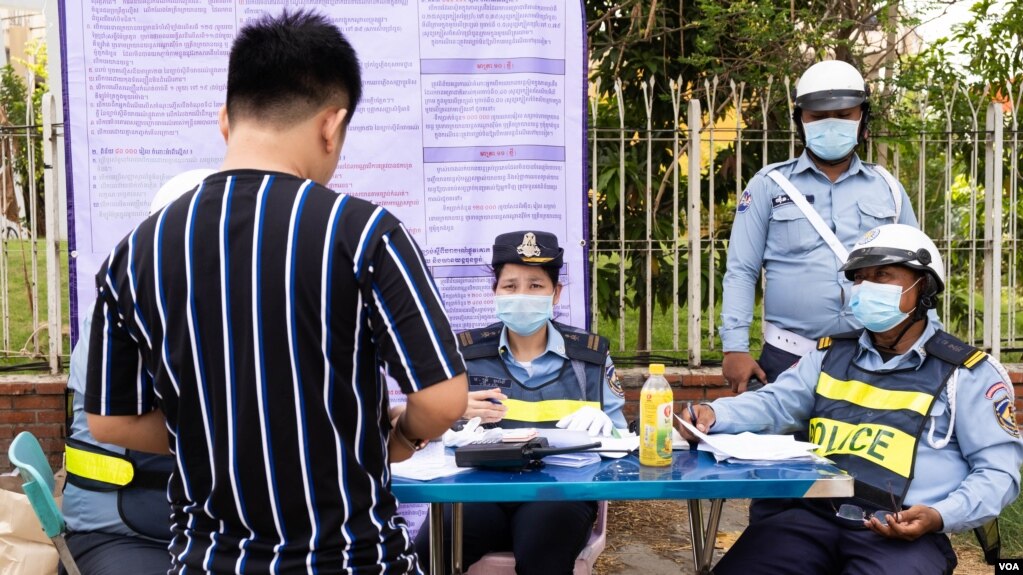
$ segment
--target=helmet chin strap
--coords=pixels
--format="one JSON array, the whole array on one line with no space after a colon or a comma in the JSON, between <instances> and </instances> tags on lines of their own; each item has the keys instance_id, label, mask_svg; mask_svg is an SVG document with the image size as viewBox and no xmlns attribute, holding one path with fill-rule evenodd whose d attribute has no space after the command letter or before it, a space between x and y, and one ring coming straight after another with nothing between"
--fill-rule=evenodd
<instances>
[{"instance_id":1,"label":"helmet chin strap","mask_svg":"<svg viewBox=\"0 0 1023 575\"><path fill-rule=\"evenodd\" d=\"M890 350L895 351L898 345L898 344L911 327L920 321L925 319L926 311L921 315L915 311L921 308L918 306L910 317L910 321L906 322L904 326L890 346L878 346ZM877 346L877 342L875 341L875 346Z\"/></svg>"}]
</instances>

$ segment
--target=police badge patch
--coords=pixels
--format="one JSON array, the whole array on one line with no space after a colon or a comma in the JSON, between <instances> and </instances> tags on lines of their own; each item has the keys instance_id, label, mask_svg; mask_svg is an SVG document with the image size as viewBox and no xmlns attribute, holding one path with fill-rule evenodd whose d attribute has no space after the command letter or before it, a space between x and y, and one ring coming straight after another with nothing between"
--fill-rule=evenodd
<instances>
[{"instance_id":1,"label":"police badge patch","mask_svg":"<svg viewBox=\"0 0 1023 575\"><path fill-rule=\"evenodd\" d=\"M873 229L868 231L867 230L859 242L857 242L857 245L860 245L868 243L875 239L881 232L876 228Z\"/></svg>"},{"instance_id":2,"label":"police badge patch","mask_svg":"<svg viewBox=\"0 0 1023 575\"><path fill-rule=\"evenodd\" d=\"M617 375L613 364L606 367L606 379L609 388L614 395L621 398L624 398L624 392L620 380Z\"/></svg>"},{"instance_id":3,"label":"police badge patch","mask_svg":"<svg viewBox=\"0 0 1023 575\"><path fill-rule=\"evenodd\" d=\"M994 411L999 424L1011 437L1020 438L1020 432L1016 422L1015 409L1012 401L1010 397L1004 396L998 399L994 404Z\"/></svg>"},{"instance_id":4,"label":"police badge patch","mask_svg":"<svg viewBox=\"0 0 1023 575\"><path fill-rule=\"evenodd\" d=\"M752 197L751 193L748 189L743 192L738 201L737 206L737 213L744 213L748 209L752 202Z\"/></svg>"}]
</instances>

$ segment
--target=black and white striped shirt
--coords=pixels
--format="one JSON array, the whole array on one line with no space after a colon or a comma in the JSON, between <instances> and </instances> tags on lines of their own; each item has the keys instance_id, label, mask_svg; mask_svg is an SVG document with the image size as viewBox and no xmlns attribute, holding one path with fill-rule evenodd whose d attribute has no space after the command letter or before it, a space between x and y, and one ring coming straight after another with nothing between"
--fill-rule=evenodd
<instances>
[{"instance_id":1,"label":"black and white striped shirt","mask_svg":"<svg viewBox=\"0 0 1023 575\"><path fill-rule=\"evenodd\" d=\"M407 394L465 372L437 290L418 248L402 223L380 207L286 174L239 170L211 175L199 187L143 222L115 248L97 276L98 297L91 335L86 410L99 415L137 415L161 406L167 418L170 444L178 465L169 485L175 571L182 573L418 573L412 546L389 490L387 392L380 371L385 367Z\"/></svg>"}]
</instances>

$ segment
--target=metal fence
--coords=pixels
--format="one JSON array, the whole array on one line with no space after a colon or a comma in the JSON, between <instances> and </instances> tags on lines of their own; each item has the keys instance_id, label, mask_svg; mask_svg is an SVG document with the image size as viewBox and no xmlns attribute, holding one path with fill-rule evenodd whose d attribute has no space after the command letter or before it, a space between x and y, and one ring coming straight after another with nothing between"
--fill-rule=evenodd
<instances>
[{"instance_id":1,"label":"metal fence","mask_svg":"<svg viewBox=\"0 0 1023 575\"><path fill-rule=\"evenodd\" d=\"M65 338L67 320L64 315L68 295L62 262L67 256L60 232L62 213L59 181L62 171L60 150L63 146L63 126L56 122L57 102L51 93L43 97L43 125L0 126L0 269L0 372L30 369L57 373L67 358ZM29 152L41 149L41 157Z\"/></svg>"},{"instance_id":2,"label":"metal fence","mask_svg":"<svg viewBox=\"0 0 1023 575\"><path fill-rule=\"evenodd\" d=\"M610 338L616 354L663 354L694 367L720 353L717 331L721 282L734 203L749 179L763 166L786 159L801 151L794 127L751 129L748 124L767 126L773 81L753 91L740 82L718 87L717 79L707 80L699 98L685 99L678 82L669 82L670 101L653 97L654 78L643 89L644 101L630 103L642 107L648 120L646 126L626 126L626 110L620 82L602 90L598 81L590 86L591 230L605 229L604 238L595 232L591 238L591 328ZM1020 302L1021 244L1018 207L1020 144L1018 109L1023 97L1023 89L1001 101L973 96L962 86L952 86L930 98L901 96L914 112L917 128L888 133L872 133L864 159L885 165L904 184L922 228L936 241L946 263L947 289L938 312L949 331L995 354L1020 351ZM626 216L627 197L615 198L617 214L606 206L608 185L626 191L628 169L639 164L644 172L630 193L642 195L638 203L657 208L656 196L666 188L671 195L671 235L658 237L650 209L643 223ZM660 293L653 281L658 262L671 262L670 302L657 304L669 284L662 280ZM668 106L678 129L654 130L650 121L656 106ZM953 106L966 102L968 121L953 122ZM734 171L727 182L718 181L721 161L726 161ZM792 93L788 79L774 87L773 98ZM617 216L617 237L608 237L606 221ZM653 161L655 152L667 148L671 162ZM759 322L758 317L751 328L751 344L757 346ZM607 108L617 111L617 126L608 121ZM754 166L743 155L760 157ZM610 179L603 175L610 169L616 173ZM745 117L754 110L763 117Z\"/></svg>"},{"instance_id":3,"label":"metal fence","mask_svg":"<svg viewBox=\"0 0 1023 575\"><path fill-rule=\"evenodd\" d=\"M640 104L650 119L655 106L669 106L676 130L655 130L651 126L627 126L620 83L602 96L599 84L592 85L590 102L591 230L591 327L610 338L615 354L666 353L694 367L720 352L716 333L728 232L735 201L749 179L762 166L791 157L799 148L794 129L749 129L750 102L764 115L772 96L772 84L753 91L741 83L732 83L723 91L710 79L699 98L685 99L678 82L669 82L670 103L655 98L652 80ZM994 353L1017 352L1022 349L1023 314L1019 313L1023 253L1018 202L1021 152L1018 110L1023 98L1023 89L998 103L985 96L969 99L967 91L954 86L933 99L916 102L919 119L945 118L945 128L873 134L864 158L887 166L906 188L922 227L934 238L946 261L948 287L938 312L951 332ZM56 373L67 358L66 279L60 263L67 258L66 244L60 240L63 126L54 121L57 102L48 93L43 100L43 125L0 127L0 214L7 213L7 186L29 186L21 223L5 218L0 240L0 368L41 367ZM601 166L618 165L614 178L619 190L627 189L626 179L643 183L633 193L644 195L642 205L651 206L659 193L671 205L668 237L656 237L654 214L647 210L638 226L626 220L626 197L617 202L614 234L602 238L598 231L612 213L604 203ZM34 178L13 182L2 175L15 164L19 147L42 143L43 209L37 210ZM957 99L969 101L970 118L966 125L954 125L951 110ZM660 261L668 262L670 281L655 284L653 271ZM597 112L609 102L616 107L618 122L611 125ZM654 150L669 149L672 163L653 162ZM721 182L720 162L730 161L733 173ZM773 87L773 96L790 93L788 81ZM640 174L626 159L640 150ZM26 334L16 330L19 314L31 327ZM35 155L28 155L29 173L36 173ZM662 290L670 292L667 305L657 303ZM636 345L642 329L646 346ZM654 338L654 327L668 335ZM743 156L760 159L752 166ZM645 323L628 319L645 316ZM766 116L755 119L768 126ZM614 276L602 282L600 274Z\"/></svg>"}]
</instances>

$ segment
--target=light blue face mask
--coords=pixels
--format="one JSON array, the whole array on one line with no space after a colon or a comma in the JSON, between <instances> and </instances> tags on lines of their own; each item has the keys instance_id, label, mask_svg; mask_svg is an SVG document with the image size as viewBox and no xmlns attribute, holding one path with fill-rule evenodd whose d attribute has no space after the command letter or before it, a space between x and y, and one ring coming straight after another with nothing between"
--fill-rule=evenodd
<instances>
[{"instance_id":1,"label":"light blue face mask","mask_svg":"<svg viewBox=\"0 0 1023 575\"><path fill-rule=\"evenodd\" d=\"M834 118L828 118L803 124L807 147L818 157L825 160L837 160L843 158L849 154L858 142L859 120L845 120Z\"/></svg>"},{"instance_id":2,"label":"light blue face mask","mask_svg":"<svg viewBox=\"0 0 1023 575\"><path fill-rule=\"evenodd\" d=\"M541 296L515 294L495 296L496 317L507 326L510 331L522 336L527 336L537 332L553 315L553 294Z\"/></svg>"},{"instance_id":3,"label":"light blue face mask","mask_svg":"<svg viewBox=\"0 0 1023 575\"><path fill-rule=\"evenodd\" d=\"M882 284L866 281L852 287L852 293L850 305L854 317L868 330L875 333L882 333L895 327L908 317L909 313L901 311L900 304L903 293L914 288L920 279L904 291L900 286L892 284Z\"/></svg>"}]
</instances>

